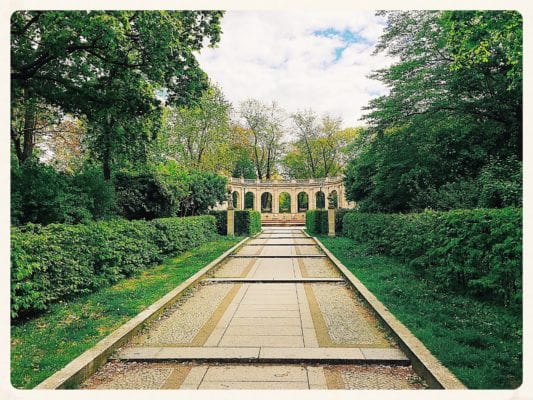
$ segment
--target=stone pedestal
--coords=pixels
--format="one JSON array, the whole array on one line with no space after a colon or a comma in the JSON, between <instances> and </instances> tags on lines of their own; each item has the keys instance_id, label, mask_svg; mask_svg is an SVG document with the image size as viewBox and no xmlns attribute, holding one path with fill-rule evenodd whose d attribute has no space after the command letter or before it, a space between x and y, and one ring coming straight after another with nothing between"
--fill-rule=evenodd
<instances>
[{"instance_id":1,"label":"stone pedestal","mask_svg":"<svg viewBox=\"0 0 533 400\"><path fill-rule=\"evenodd\" d=\"M229 236L233 237L234 235L234 210L233 206L230 205L228 208L227 213L227 236Z\"/></svg>"},{"instance_id":2,"label":"stone pedestal","mask_svg":"<svg viewBox=\"0 0 533 400\"><path fill-rule=\"evenodd\" d=\"M334 237L335 235L335 210L333 207L329 207L328 210L328 236L330 237Z\"/></svg>"}]
</instances>

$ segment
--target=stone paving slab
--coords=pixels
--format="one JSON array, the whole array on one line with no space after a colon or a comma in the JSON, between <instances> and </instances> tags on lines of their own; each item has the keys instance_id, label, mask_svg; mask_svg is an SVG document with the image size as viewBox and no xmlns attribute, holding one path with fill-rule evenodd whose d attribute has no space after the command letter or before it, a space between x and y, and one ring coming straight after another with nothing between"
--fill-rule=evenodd
<instances>
[{"instance_id":1,"label":"stone paving slab","mask_svg":"<svg viewBox=\"0 0 533 400\"><path fill-rule=\"evenodd\" d=\"M258 346L263 347L288 347L286 348L300 347L304 347L303 336L285 335L274 336L254 335L224 335L220 341L219 346L242 347Z\"/></svg>"},{"instance_id":2,"label":"stone paving slab","mask_svg":"<svg viewBox=\"0 0 533 400\"><path fill-rule=\"evenodd\" d=\"M220 381L229 382L233 381L244 382L259 382L307 382L307 372L305 367L297 366L265 366L261 365L251 368L248 366L232 365L230 366L216 366L209 369L203 378L203 382L213 382Z\"/></svg>"},{"instance_id":3,"label":"stone paving slab","mask_svg":"<svg viewBox=\"0 0 533 400\"><path fill-rule=\"evenodd\" d=\"M259 326L265 325L272 326L301 326L301 320L298 318L234 318L232 321L232 325L237 326L243 326L241 325L248 326L252 325Z\"/></svg>"},{"instance_id":4,"label":"stone paving slab","mask_svg":"<svg viewBox=\"0 0 533 400\"><path fill-rule=\"evenodd\" d=\"M221 390L225 389L234 390L238 389L243 390L305 390L310 388L307 382L258 382L241 382L238 381L234 382L203 382L197 389L216 390Z\"/></svg>"},{"instance_id":5,"label":"stone paving slab","mask_svg":"<svg viewBox=\"0 0 533 400\"><path fill-rule=\"evenodd\" d=\"M226 335L254 335L283 336L294 335L298 336L302 335L302 331L301 327L297 326L231 326L226 329Z\"/></svg>"}]
</instances>

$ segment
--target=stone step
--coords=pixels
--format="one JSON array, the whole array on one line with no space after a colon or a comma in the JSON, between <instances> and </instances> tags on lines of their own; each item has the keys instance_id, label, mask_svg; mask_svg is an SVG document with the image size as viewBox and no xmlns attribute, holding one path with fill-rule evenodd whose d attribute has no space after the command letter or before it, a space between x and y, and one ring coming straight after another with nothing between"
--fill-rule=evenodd
<instances>
[{"instance_id":1,"label":"stone step","mask_svg":"<svg viewBox=\"0 0 533 400\"><path fill-rule=\"evenodd\" d=\"M324 258L328 257L324 254L314 254L292 255L248 255L232 254L228 257L235 258L253 258L260 259L269 258L267 259L274 258Z\"/></svg>"},{"instance_id":2,"label":"stone step","mask_svg":"<svg viewBox=\"0 0 533 400\"><path fill-rule=\"evenodd\" d=\"M223 362L227 363L235 362L272 363L296 363L309 362L327 364L368 364L409 365L409 359L397 348L369 348L343 347L339 348L327 347L320 348L316 347L284 348L268 347L127 347L119 351L117 358L124 361L186 361Z\"/></svg>"},{"instance_id":3,"label":"stone step","mask_svg":"<svg viewBox=\"0 0 533 400\"><path fill-rule=\"evenodd\" d=\"M300 244L296 243L269 243L261 244L253 243L255 244L249 243L251 244L246 244L242 247L251 246L297 246L297 247L302 246L313 246L318 247L315 242L311 243L304 243Z\"/></svg>"},{"instance_id":4,"label":"stone step","mask_svg":"<svg viewBox=\"0 0 533 400\"><path fill-rule=\"evenodd\" d=\"M205 279L205 282L220 283L319 283L342 282L346 281L342 278L324 278L320 277L314 278L309 278L213 278Z\"/></svg>"}]
</instances>

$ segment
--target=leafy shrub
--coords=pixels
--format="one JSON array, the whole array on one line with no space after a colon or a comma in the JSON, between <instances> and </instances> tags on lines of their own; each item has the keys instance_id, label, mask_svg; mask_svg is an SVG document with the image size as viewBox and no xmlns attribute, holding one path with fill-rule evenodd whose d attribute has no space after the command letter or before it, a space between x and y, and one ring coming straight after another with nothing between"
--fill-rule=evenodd
<instances>
[{"instance_id":1,"label":"leafy shrub","mask_svg":"<svg viewBox=\"0 0 533 400\"><path fill-rule=\"evenodd\" d=\"M313 210L308 210L306 213L306 229L308 233L313 234L320 234L322 231L322 220L325 219L327 220L327 211L323 210L315 209Z\"/></svg>"},{"instance_id":2,"label":"leafy shrub","mask_svg":"<svg viewBox=\"0 0 533 400\"><path fill-rule=\"evenodd\" d=\"M262 224L261 223L261 212L250 210L235 210L234 221L234 230L236 235L252 236L261 231ZM210 210L209 215L215 216L216 220L217 232L222 235L227 235L227 210Z\"/></svg>"},{"instance_id":3,"label":"leafy shrub","mask_svg":"<svg viewBox=\"0 0 533 400\"><path fill-rule=\"evenodd\" d=\"M171 190L159 176L153 172L145 172L141 174L133 174L122 172L116 174L114 178L114 182L117 200L117 205L119 214L130 220L135 219L145 219L150 220L155 218L168 217L174 215L176 208L175 199Z\"/></svg>"},{"instance_id":4,"label":"leafy shrub","mask_svg":"<svg viewBox=\"0 0 533 400\"><path fill-rule=\"evenodd\" d=\"M104 180L101 170L89 167L76 174L70 174L56 171L53 167L40 163L36 160L29 160L19 166L16 162L11 164L11 225L19 225L27 223L36 223L46 225L52 223L82 223L95 220L108 218L115 214L115 202L113 186L108 182Z\"/></svg>"},{"instance_id":5,"label":"leafy shrub","mask_svg":"<svg viewBox=\"0 0 533 400\"><path fill-rule=\"evenodd\" d=\"M326 210L314 209L316 210L310 210L306 212L306 228L309 234L328 234L329 229L328 226L328 211ZM342 223L345 213L349 211L348 209L335 209L335 229L336 235L342 235Z\"/></svg>"},{"instance_id":6,"label":"leafy shrub","mask_svg":"<svg viewBox=\"0 0 533 400\"><path fill-rule=\"evenodd\" d=\"M227 178L213 173L197 171L191 171L187 179L188 194L180 200L179 216L198 215L203 214L207 212L209 208L226 200L227 190Z\"/></svg>"},{"instance_id":7,"label":"leafy shrub","mask_svg":"<svg viewBox=\"0 0 533 400\"><path fill-rule=\"evenodd\" d=\"M217 233L221 235L227 235L227 211L223 210L209 210L208 215L214 216L216 220L216 225Z\"/></svg>"},{"instance_id":8,"label":"leafy shrub","mask_svg":"<svg viewBox=\"0 0 533 400\"><path fill-rule=\"evenodd\" d=\"M395 257L415 268L424 276L447 288L460 290L473 295L488 297L505 304L515 304L521 299L522 275L522 210L515 208L496 209L457 210L446 212L435 212L431 211L415 214L373 214L354 212L347 213L343 220L343 234L366 246L368 252L381 254Z\"/></svg>"},{"instance_id":9,"label":"leafy shrub","mask_svg":"<svg viewBox=\"0 0 533 400\"><path fill-rule=\"evenodd\" d=\"M252 236L261 231L261 216L260 212L251 210L235 210L235 235L241 235Z\"/></svg>"},{"instance_id":10,"label":"leafy shrub","mask_svg":"<svg viewBox=\"0 0 533 400\"><path fill-rule=\"evenodd\" d=\"M215 234L215 218L210 216L157 219L151 221L128 221L119 219L74 225L54 224L43 226L30 224L11 230L11 312L13 317L47 309L50 303L87 293L120 280L163 260L167 256L180 253L212 239Z\"/></svg>"}]
</instances>

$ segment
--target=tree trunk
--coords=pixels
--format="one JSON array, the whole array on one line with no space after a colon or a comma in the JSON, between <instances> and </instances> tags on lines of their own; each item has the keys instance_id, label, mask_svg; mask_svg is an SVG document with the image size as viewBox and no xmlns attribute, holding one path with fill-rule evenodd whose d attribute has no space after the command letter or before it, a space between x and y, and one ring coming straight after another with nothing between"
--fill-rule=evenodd
<instances>
[{"instance_id":1,"label":"tree trunk","mask_svg":"<svg viewBox=\"0 0 533 400\"><path fill-rule=\"evenodd\" d=\"M107 119L103 134L104 135L102 143L102 164L104 180L109 181L111 178L111 136L113 123L112 119L109 114L106 119Z\"/></svg>"},{"instance_id":2,"label":"tree trunk","mask_svg":"<svg viewBox=\"0 0 533 400\"><path fill-rule=\"evenodd\" d=\"M35 144L35 136L36 116L34 104L31 104L31 93L28 88L24 88L23 92L25 109L24 116L23 132L21 133L12 129L12 136L16 150L17 157L20 165L32 156ZM23 140L21 141L21 135Z\"/></svg>"}]
</instances>

